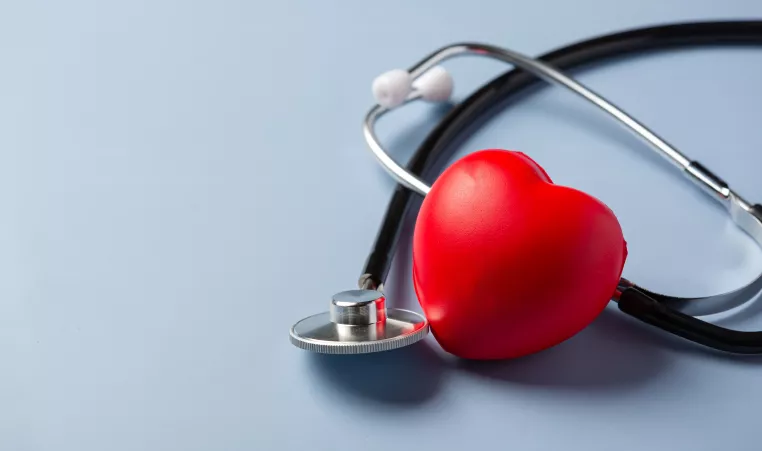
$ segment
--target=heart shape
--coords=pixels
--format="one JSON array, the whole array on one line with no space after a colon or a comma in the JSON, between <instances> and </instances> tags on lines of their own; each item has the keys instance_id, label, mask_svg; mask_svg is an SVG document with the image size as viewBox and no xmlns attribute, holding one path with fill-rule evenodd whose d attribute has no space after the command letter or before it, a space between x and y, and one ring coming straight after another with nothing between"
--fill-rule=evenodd
<instances>
[{"instance_id":1,"label":"heart shape","mask_svg":"<svg viewBox=\"0 0 762 451\"><path fill-rule=\"evenodd\" d=\"M520 152L492 149L472 153L448 167L433 185L423 202L415 226L413 246L413 276L416 293L437 341L448 352L466 359L500 359L517 357L541 351L564 341L582 330L598 316L613 296L621 276L627 254L626 243L619 223L613 212L599 200L578 190L554 184L542 168L529 157Z\"/></svg>"}]
</instances>

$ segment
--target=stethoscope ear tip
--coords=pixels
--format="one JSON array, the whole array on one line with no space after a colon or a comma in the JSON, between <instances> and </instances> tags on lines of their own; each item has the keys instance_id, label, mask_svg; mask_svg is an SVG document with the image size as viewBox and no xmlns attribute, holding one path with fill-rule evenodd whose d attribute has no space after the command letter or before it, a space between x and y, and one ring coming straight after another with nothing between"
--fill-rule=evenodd
<instances>
[{"instance_id":1,"label":"stethoscope ear tip","mask_svg":"<svg viewBox=\"0 0 762 451\"><path fill-rule=\"evenodd\" d=\"M329 311L305 318L295 324L290 331L290 341L296 347L318 353L333 354L362 354L396 349L416 343L425 337L429 331L429 324L423 315L407 310L386 308L386 300L382 292L372 290L350 290L335 294L332 298Z\"/></svg>"},{"instance_id":2,"label":"stethoscope ear tip","mask_svg":"<svg viewBox=\"0 0 762 451\"><path fill-rule=\"evenodd\" d=\"M444 102L449 101L454 89L453 78L443 66L435 66L430 68L415 79L409 72L402 69L395 69L385 72L374 79L372 85L372 93L377 103L384 108L391 109L401 105L412 96L431 102Z\"/></svg>"}]
</instances>

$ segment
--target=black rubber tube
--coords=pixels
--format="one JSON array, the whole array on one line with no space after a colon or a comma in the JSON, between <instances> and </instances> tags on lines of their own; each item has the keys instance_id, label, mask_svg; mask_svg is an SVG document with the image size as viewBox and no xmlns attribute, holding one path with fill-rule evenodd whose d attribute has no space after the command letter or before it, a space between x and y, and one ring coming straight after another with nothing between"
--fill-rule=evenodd
<instances>
[{"instance_id":1,"label":"black rubber tube","mask_svg":"<svg viewBox=\"0 0 762 451\"><path fill-rule=\"evenodd\" d=\"M670 308L636 288L630 288L623 291L618 302L618 306L621 311L648 324L693 342L715 349L736 354L762 354L762 332L756 331L738 331L715 325L682 313Z\"/></svg>"}]
</instances>

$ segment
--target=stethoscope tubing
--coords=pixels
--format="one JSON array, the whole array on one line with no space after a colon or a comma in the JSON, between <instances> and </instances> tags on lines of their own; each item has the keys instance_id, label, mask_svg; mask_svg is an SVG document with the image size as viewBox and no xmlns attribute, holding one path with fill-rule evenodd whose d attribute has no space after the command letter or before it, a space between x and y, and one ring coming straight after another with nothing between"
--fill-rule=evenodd
<instances>
[{"instance_id":1,"label":"stethoscope tubing","mask_svg":"<svg viewBox=\"0 0 762 451\"><path fill-rule=\"evenodd\" d=\"M632 54L686 47L729 45L762 45L762 21L724 21L666 25L627 31L580 42L543 55L540 59L555 68L566 71ZM713 348L736 353L762 353L762 333L734 331L716 326L680 312L668 305L684 304L697 299L672 297L656 294L623 280L623 288L616 298L622 311L643 321L667 331ZM540 82L536 76L520 69L513 69L490 82L452 109L427 137L408 164L407 171L421 177L442 157L463 134L512 96ZM371 253L359 282L361 288L382 289L398 242L405 217L410 213L414 198L410 187L422 195L428 186L421 180L421 186L402 185L397 188L388 207ZM759 226L762 219L762 207L745 202L741 205L752 222L749 227L736 220L739 225L759 241ZM762 286L762 277L745 288L729 294L734 298L757 293ZM665 152L666 156L683 169L691 166L691 162L681 154ZM724 182L717 178L708 181L721 183L720 188L729 190ZM426 67L425 63L414 66L413 71ZM375 106L369 116L381 112ZM439 51L447 54L447 47Z\"/></svg>"}]
</instances>

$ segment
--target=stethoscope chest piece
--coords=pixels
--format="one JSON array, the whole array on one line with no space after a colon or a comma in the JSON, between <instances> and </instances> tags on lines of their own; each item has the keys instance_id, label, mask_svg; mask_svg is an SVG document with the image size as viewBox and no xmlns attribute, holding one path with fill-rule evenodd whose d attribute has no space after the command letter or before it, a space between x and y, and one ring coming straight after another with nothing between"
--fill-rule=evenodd
<instances>
[{"instance_id":1,"label":"stethoscope chest piece","mask_svg":"<svg viewBox=\"0 0 762 451\"><path fill-rule=\"evenodd\" d=\"M401 309L387 309L384 294L374 290L350 290L338 293L332 297L329 311L308 317L298 322L291 328L290 335L291 342L297 347L315 352L331 354L359 354L392 350L412 344L422 339L428 334L429 325L425 317L417 313Z\"/></svg>"}]
</instances>

